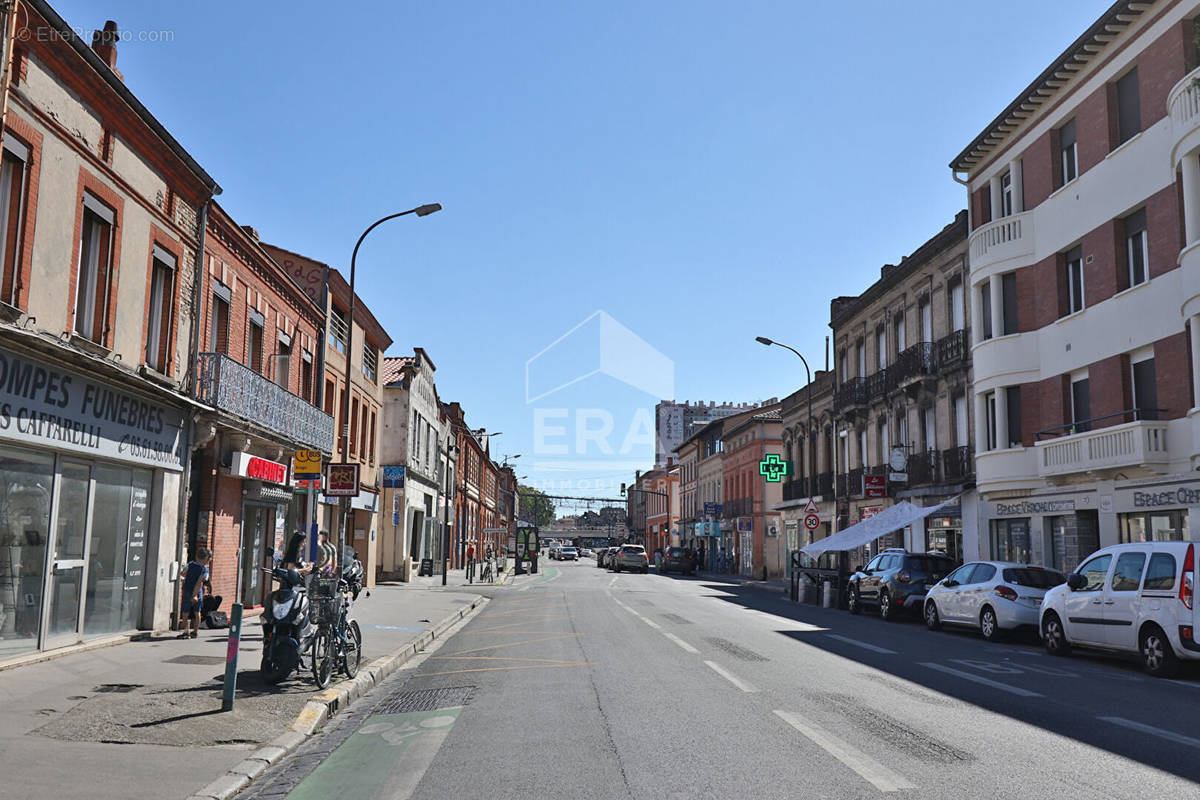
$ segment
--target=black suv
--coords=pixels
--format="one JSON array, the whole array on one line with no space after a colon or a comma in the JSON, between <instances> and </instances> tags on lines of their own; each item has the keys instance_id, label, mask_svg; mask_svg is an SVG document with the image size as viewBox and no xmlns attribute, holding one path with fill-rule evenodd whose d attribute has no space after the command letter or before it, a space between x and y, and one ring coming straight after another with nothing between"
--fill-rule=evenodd
<instances>
[{"instance_id":1,"label":"black suv","mask_svg":"<svg viewBox=\"0 0 1200 800\"><path fill-rule=\"evenodd\" d=\"M926 553L916 554L899 549L889 549L873 558L865 568L861 568L849 577L847 608L853 614L860 613L864 605L877 605L882 619L894 619L901 610L913 606L920 608L928 589L938 582L959 565L947 556Z\"/></svg>"}]
</instances>

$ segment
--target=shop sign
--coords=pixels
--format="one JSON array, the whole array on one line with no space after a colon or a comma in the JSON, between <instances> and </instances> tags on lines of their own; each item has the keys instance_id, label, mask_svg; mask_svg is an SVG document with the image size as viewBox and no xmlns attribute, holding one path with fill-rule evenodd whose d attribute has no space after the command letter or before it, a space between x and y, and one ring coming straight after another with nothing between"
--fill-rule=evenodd
<instances>
[{"instance_id":1,"label":"shop sign","mask_svg":"<svg viewBox=\"0 0 1200 800\"><path fill-rule=\"evenodd\" d=\"M233 451L230 470L232 475L266 481L278 484L288 484L288 469L286 464L272 461L240 451Z\"/></svg>"},{"instance_id":2,"label":"shop sign","mask_svg":"<svg viewBox=\"0 0 1200 800\"><path fill-rule=\"evenodd\" d=\"M1043 501L1022 501L1014 503L995 503L995 516L1028 516L1038 514L1050 514L1074 511L1076 507L1074 499Z\"/></svg>"},{"instance_id":3,"label":"shop sign","mask_svg":"<svg viewBox=\"0 0 1200 800\"><path fill-rule=\"evenodd\" d=\"M298 476L318 477L321 475L322 457L321 452L316 450L300 450L295 452L293 459L293 475Z\"/></svg>"},{"instance_id":4,"label":"shop sign","mask_svg":"<svg viewBox=\"0 0 1200 800\"><path fill-rule=\"evenodd\" d=\"M377 507L378 494L371 492L363 492L354 497L351 503L351 507L355 509L370 511L375 511Z\"/></svg>"},{"instance_id":5,"label":"shop sign","mask_svg":"<svg viewBox=\"0 0 1200 800\"><path fill-rule=\"evenodd\" d=\"M403 488L406 468L403 466L383 466L383 471L382 482L383 488Z\"/></svg>"},{"instance_id":6,"label":"shop sign","mask_svg":"<svg viewBox=\"0 0 1200 800\"><path fill-rule=\"evenodd\" d=\"M864 497L873 498L881 498L887 496L887 480L885 475L863 475L863 493Z\"/></svg>"},{"instance_id":7,"label":"shop sign","mask_svg":"<svg viewBox=\"0 0 1200 800\"><path fill-rule=\"evenodd\" d=\"M884 510L884 506L869 506L860 508L860 521L864 521L880 513Z\"/></svg>"},{"instance_id":8,"label":"shop sign","mask_svg":"<svg viewBox=\"0 0 1200 800\"><path fill-rule=\"evenodd\" d=\"M326 486L323 494L332 497L356 497L359 493L359 463L341 463L327 465L326 474Z\"/></svg>"},{"instance_id":9,"label":"shop sign","mask_svg":"<svg viewBox=\"0 0 1200 800\"><path fill-rule=\"evenodd\" d=\"M1137 508L1151 508L1167 506L1175 507L1182 506L1200 506L1200 489L1193 486L1179 486L1179 487L1156 491L1132 491L1132 507Z\"/></svg>"},{"instance_id":10,"label":"shop sign","mask_svg":"<svg viewBox=\"0 0 1200 800\"><path fill-rule=\"evenodd\" d=\"M24 444L43 446L169 470L182 470L181 434L183 417L181 412L71 371L55 367L0 349L0 438Z\"/></svg>"}]
</instances>

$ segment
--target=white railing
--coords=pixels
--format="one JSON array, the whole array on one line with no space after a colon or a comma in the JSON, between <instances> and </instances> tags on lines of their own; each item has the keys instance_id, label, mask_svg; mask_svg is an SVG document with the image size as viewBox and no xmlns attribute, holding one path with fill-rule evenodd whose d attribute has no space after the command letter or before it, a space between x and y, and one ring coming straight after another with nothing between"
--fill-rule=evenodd
<instances>
[{"instance_id":1,"label":"white railing","mask_svg":"<svg viewBox=\"0 0 1200 800\"><path fill-rule=\"evenodd\" d=\"M970 266L973 271L1007 259L1033 254L1033 221L1031 212L1023 212L998 219L979 228L970 236Z\"/></svg>"},{"instance_id":2,"label":"white railing","mask_svg":"<svg viewBox=\"0 0 1200 800\"><path fill-rule=\"evenodd\" d=\"M1138 421L1117 426L1065 436L1037 444L1039 455L1038 468L1040 477L1047 477L1139 466L1165 465L1168 461L1167 422Z\"/></svg>"},{"instance_id":3,"label":"white railing","mask_svg":"<svg viewBox=\"0 0 1200 800\"><path fill-rule=\"evenodd\" d=\"M1169 113L1173 124L1177 130L1190 124L1194 124L1200 116L1200 67L1187 75L1173 87L1168 98Z\"/></svg>"}]
</instances>

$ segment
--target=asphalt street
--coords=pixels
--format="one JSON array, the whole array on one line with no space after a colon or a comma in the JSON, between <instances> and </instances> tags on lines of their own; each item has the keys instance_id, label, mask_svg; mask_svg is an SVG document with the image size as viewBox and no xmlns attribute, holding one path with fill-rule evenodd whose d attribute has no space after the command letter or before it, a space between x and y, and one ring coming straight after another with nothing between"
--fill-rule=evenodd
<instances>
[{"instance_id":1,"label":"asphalt street","mask_svg":"<svg viewBox=\"0 0 1200 800\"><path fill-rule=\"evenodd\" d=\"M1044 798L1071 796L1114 798L1200 797L1200 681L1194 671L1171 681L1145 677L1134 663L1092 653L1061 660L1044 654L1032 637L988 644L969 632L928 632L917 618L893 622L797 604L758 588L696 578L609 573L586 560L553 566L490 593L493 601L433 649L409 664L250 788L248 797L447 798L775 798Z\"/></svg>"}]
</instances>

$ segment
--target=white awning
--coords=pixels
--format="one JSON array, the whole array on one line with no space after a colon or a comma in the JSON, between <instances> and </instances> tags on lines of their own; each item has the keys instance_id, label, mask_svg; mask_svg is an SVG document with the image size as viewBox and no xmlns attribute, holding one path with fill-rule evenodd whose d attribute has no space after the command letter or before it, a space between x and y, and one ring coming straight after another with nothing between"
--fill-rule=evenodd
<instances>
[{"instance_id":1,"label":"white awning","mask_svg":"<svg viewBox=\"0 0 1200 800\"><path fill-rule=\"evenodd\" d=\"M855 549L935 513L958 500L958 495L935 506L925 507L916 506L906 501L901 501L872 517L800 549L803 553L815 557L829 551L847 551Z\"/></svg>"}]
</instances>

